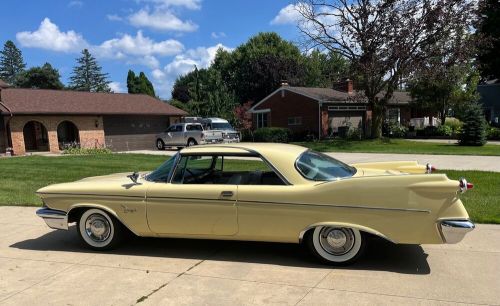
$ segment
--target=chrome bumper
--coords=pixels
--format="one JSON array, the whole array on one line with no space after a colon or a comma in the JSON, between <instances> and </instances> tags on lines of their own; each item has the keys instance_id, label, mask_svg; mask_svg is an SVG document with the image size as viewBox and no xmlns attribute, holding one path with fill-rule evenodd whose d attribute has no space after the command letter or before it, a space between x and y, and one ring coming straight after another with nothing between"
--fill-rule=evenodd
<instances>
[{"instance_id":1,"label":"chrome bumper","mask_svg":"<svg viewBox=\"0 0 500 306\"><path fill-rule=\"evenodd\" d=\"M37 216L41 217L46 223L50 228L68 230L68 217L66 213L62 211L50 209L51 208L43 208L36 211Z\"/></svg>"},{"instance_id":2,"label":"chrome bumper","mask_svg":"<svg viewBox=\"0 0 500 306\"><path fill-rule=\"evenodd\" d=\"M452 244L460 242L468 232L472 231L475 227L474 223L468 220L444 220L439 223L439 228L443 239L445 243L449 243Z\"/></svg>"}]
</instances>

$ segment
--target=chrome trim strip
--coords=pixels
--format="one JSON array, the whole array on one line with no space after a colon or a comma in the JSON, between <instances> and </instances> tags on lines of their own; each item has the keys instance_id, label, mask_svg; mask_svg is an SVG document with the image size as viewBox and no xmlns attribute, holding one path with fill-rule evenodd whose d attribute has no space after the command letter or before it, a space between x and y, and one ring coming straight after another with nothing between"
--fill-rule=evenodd
<instances>
[{"instance_id":1,"label":"chrome trim strip","mask_svg":"<svg viewBox=\"0 0 500 306\"><path fill-rule=\"evenodd\" d=\"M443 240L445 243L454 244L460 242L468 232L472 231L476 225L469 220L442 220L438 222L438 227Z\"/></svg>"},{"instance_id":2,"label":"chrome trim strip","mask_svg":"<svg viewBox=\"0 0 500 306\"><path fill-rule=\"evenodd\" d=\"M38 193L37 191L37 194L48 195L62 195L81 196L95 196L114 197L133 198L137 198L144 199L144 196L126 195L118 195L100 194L96 194L72 193L64 193L48 192Z\"/></svg>"},{"instance_id":3,"label":"chrome trim strip","mask_svg":"<svg viewBox=\"0 0 500 306\"><path fill-rule=\"evenodd\" d=\"M50 228L57 229L68 230L68 217L65 211L56 210L48 208L41 208L36 211L36 215L42 218Z\"/></svg>"},{"instance_id":4,"label":"chrome trim strip","mask_svg":"<svg viewBox=\"0 0 500 306\"><path fill-rule=\"evenodd\" d=\"M280 205L311 206L322 207L345 208L363 209L378 210L400 211L405 212L413 212L430 213L430 210L417 209L409 208L395 208L383 207L365 206L361 205L357 206L353 205L345 205L325 204L303 203L281 202L272 202L258 201L242 200L238 200L238 204L245 204L245 203L261 205L261 204Z\"/></svg>"}]
</instances>

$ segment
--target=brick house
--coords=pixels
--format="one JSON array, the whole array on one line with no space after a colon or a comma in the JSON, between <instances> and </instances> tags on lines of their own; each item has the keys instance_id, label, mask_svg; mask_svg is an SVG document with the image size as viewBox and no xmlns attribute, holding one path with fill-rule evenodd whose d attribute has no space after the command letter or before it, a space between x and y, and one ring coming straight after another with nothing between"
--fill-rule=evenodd
<instances>
[{"instance_id":1,"label":"brick house","mask_svg":"<svg viewBox=\"0 0 500 306\"><path fill-rule=\"evenodd\" d=\"M353 90L353 84L350 79L336 84L331 88L292 87L285 83L279 88L253 106L249 111L252 115L253 128L270 127L279 127L288 128L295 133L311 133L322 138L337 135L342 127L349 126L358 128L368 136L372 112L366 100L361 92ZM411 98L407 92L395 92L388 106L386 117L404 124L408 123L411 117L411 110L409 104Z\"/></svg>"},{"instance_id":2,"label":"brick house","mask_svg":"<svg viewBox=\"0 0 500 306\"><path fill-rule=\"evenodd\" d=\"M186 113L181 110L152 97L145 95L79 92L73 91L9 88L6 83L0 82L0 153L6 152L6 147L12 147L15 155L22 155L28 152L59 152L67 144L78 143L83 147L106 146L115 151L143 149L150 149L154 147L156 134L164 130L172 123L179 121Z\"/></svg>"}]
</instances>

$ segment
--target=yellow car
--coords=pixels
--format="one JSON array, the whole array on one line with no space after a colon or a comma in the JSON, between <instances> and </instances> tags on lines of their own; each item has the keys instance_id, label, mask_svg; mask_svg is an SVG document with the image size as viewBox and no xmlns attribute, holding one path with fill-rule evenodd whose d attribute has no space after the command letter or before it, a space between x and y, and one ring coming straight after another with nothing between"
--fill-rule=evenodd
<instances>
[{"instance_id":1,"label":"yellow car","mask_svg":"<svg viewBox=\"0 0 500 306\"><path fill-rule=\"evenodd\" d=\"M375 235L395 243L422 244L457 243L474 227L458 195L473 186L464 180L449 180L445 174L429 174L433 167L411 162L390 162L345 164L327 155L297 145L280 144L238 143L187 147L181 150L151 173L116 174L83 179L79 181L48 186L37 191L45 206L36 212L52 228L68 230L68 224L74 222L82 240L88 247L99 250L116 247L127 230L139 236L260 241L291 243L303 243L322 261L335 264L349 264L361 255L368 235Z\"/></svg>"}]
</instances>

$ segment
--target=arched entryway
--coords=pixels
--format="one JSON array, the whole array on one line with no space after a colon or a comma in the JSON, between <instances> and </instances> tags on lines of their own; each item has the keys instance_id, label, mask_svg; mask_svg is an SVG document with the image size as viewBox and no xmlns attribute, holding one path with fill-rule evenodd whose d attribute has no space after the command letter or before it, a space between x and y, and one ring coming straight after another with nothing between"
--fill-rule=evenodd
<instances>
[{"instance_id":1,"label":"arched entryway","mask_svg":"<svg viewBox=\"0 0 500 306\"><path fill-rule=\"evenodd\" d=\"M45 151L49 151L49 147L48 134L47 130L43 124L37 121L30 121L25 124L23 129L23 133L25 146L25 151L37 151L41 152Z\"/></svg>"},{"instance_id":2,"label":"arched entryway","mask_svg":"<svg viewBox=\"0 0 500 306\"><path fill-rule=\"evenodd\" d=\"M64 149L67 146L75 146L79 145L80 140L79 139L79 131L75 124L69 121L63 121L58 125L57 130L58 139L59 147L60 149Z\"/></svg>"}]
</instances>

